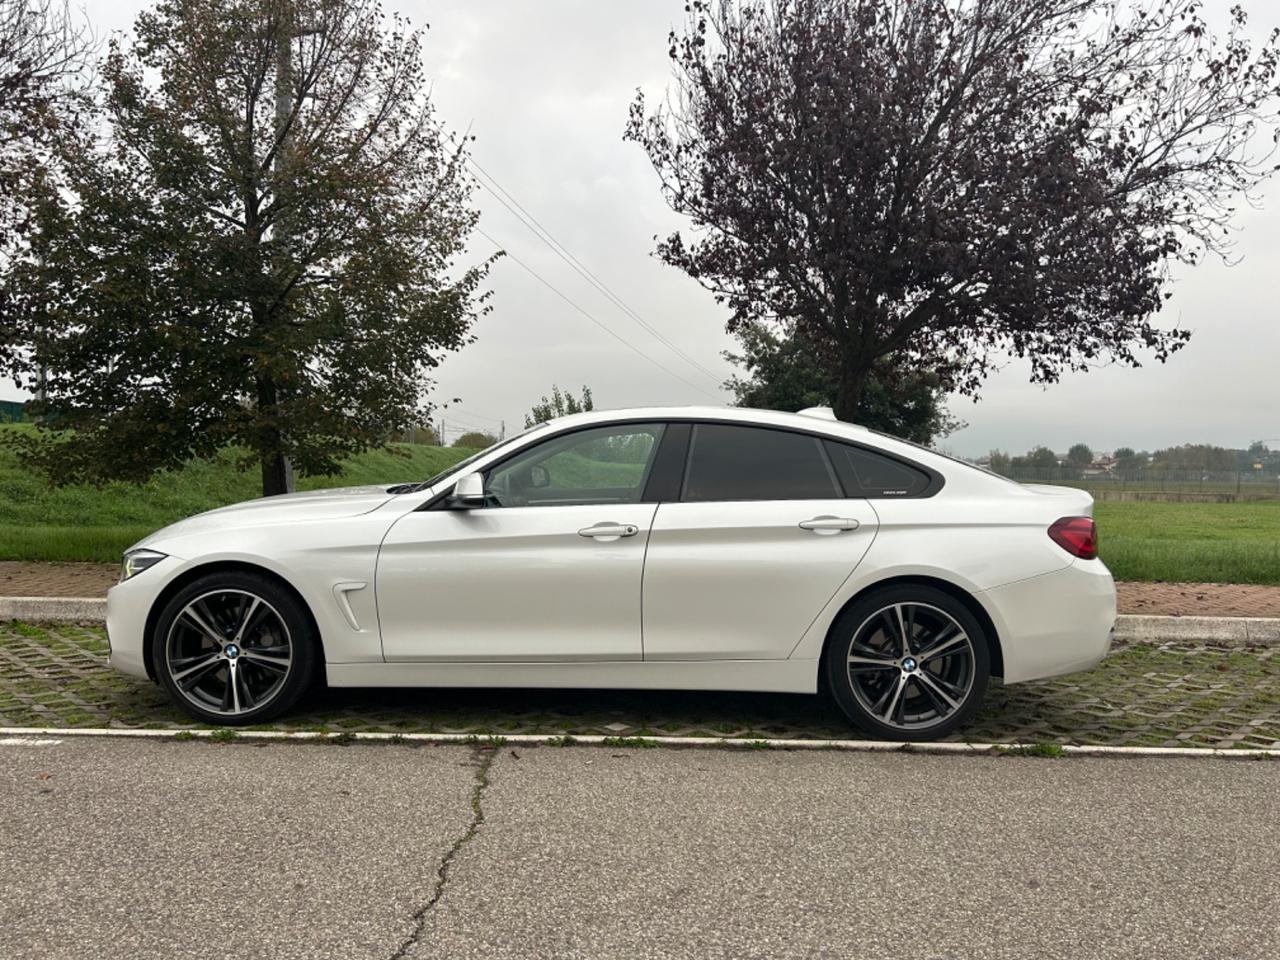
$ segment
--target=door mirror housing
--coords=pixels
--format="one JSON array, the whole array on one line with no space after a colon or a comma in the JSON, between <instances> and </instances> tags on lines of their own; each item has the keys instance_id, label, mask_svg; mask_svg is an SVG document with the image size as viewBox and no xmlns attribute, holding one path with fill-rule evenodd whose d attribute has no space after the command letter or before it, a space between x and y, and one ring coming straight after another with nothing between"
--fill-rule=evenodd
<instances>
[{"instance_id":1,"label":"door mirror housing","mask_svg":"<svg viewBox=\"0 0 1280 960\"><path fill-rule=\"evenodd\" d=\"M461 509L482 508L485 504L484 479L481 473L470 473L463 476L456 482L452 493L449 499L450 506Z\"/></svg>"}]
</instances>

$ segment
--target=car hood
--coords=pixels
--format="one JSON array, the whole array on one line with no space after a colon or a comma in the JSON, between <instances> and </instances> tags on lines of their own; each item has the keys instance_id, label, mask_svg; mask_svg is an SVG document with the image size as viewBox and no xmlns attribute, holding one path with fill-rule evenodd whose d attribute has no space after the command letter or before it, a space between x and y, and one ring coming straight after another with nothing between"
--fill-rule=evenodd
<instances>
[{"instance_id":1,"label":"car hood","mask_svg":"<svg viewBox=\"0 0 1280 960\"><path fill-rule=\"evenodd\" d=\"M356 516L371 512L394 497L385 486L360 486L294 493L260 498L215 509L184 519L150 534L131 549L149 546L163 540L211 530L222 530L236 527L335 519Z\"/></svg>"}]
</instances>

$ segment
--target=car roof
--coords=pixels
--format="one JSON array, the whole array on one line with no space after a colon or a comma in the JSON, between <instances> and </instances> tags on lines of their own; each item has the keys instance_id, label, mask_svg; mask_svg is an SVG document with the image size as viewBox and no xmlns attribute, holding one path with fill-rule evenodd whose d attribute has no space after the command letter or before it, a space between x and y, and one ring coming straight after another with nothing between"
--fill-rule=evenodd
<instances>
[{"instance_id":1,"label":"car roof","mask_svg":"<svg viewBox=\"0 0 1280 960\"><path fill-rule=\"evenodd\" d=\"M973 491L1015 485L972 465L921 446L856 424L837 420L828 407L811 408L797 413L753 408L701 405L686 406L653 406L589 411L556 418L544 424L552 433L597 423L601 424L623 420L708 420L783 428L821 434L881 450L937 471L953 485L958 481L960 488Z\"/></svg>"},{"instance_id":2,"label":"car roof","mask_svg":"<svg viewBox=\"0 0 1280 960\"><path fill-rule=\"evenodd\" d=\"M828 408L814 408L798 413L753 408L700 405L675 405L596 410L567 415L547 422L553 427L619 420L651 419L666 420L676 419L711 420L785 426L798 429L817 430L835 435L846 434L856 436L868 432L866 427L837 420Z\"/></svg>"}]
</instances>

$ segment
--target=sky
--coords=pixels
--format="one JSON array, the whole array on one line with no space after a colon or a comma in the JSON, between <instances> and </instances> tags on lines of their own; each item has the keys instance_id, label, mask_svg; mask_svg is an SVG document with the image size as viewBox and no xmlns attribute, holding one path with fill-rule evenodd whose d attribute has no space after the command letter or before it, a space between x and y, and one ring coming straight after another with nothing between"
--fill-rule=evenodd
<instances>
[{"instance_id":1,"label":"sky","mask_svg":"<svg viewBox=\"0 0 1280 960\"><path fill-rule=\"evenodd\" d=\"M499 245L509 253L489 274L493 310L474 327L475 342L443 361L434 394L450 440L464 430L521 429L525 411L555 384L576 391L590 385L597 408L731 402L720 384L734 369L720 355L734 343L724 329L727 311L691 279L653 257L654 238L683 226L660 197L656 175L639 145L621 141L629 104L640 87L653 102L668 85L667 33L683 19L684 0L386 0L384 6L429 27L424 53L439 117L453 128L472 132L474 161L635 314L695 362L685 360L577 274L485 188L474 196L482 220L468 255L482 259ZM1239 217L1233 266L1212 259L1179 274L1161 322L1191 329L1191 343L1164 365L1152 361L1141 369L1103 366L1046 388L1029 383L1027 363L1013 360L987 382L978 403L956 396L949 407L968 426L940 442L949 451L974 457L995 447L1019 453L1041 443L1060 451L1080 440L1100 451L1126 445L1145 450L1192 441L1242 447L1257 439L1280 439L1280 329L1276 275L1280 262L1280 184L1262 192L1263 210L1246 209ZM101 35L129 29L140 0L87 0L86 11ZM1254 0L1250 33L1260 37L1280 21L1280 4ZM1206 0L1212 18L1221 19L1234 0Z\"/></svg>"}]
</instances>

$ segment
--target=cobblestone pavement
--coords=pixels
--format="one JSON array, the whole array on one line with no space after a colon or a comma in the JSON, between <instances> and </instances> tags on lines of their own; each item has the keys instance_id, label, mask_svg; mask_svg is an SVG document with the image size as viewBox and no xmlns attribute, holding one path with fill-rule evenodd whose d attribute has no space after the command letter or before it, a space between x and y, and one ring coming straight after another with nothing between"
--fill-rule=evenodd
<instances>
[{"instance_id":1,"label":"cobblestone pavement","mask_svg":"<svg viewBox=\"0 0 1280 960\"><path fill-rule=\"evenodd\" d=\"M1054 680L1006 687L994 683L983 711L959 739L977 742L1043 742L1145 746L1280 747L1280 647L1226 648L1189 644L1133 645L1119 647L1094 671ZM505 734L845 738L856 734L825 699L808 696L695 692L464 690L405 690L320 690L268 729ZM186 727L195 725L171 704L157 686L118 675L105 664L106 640L100 627L65 625L46 627L11 622L0 624L0 726Z\"/></svg>"},{"instance_id":2,"label":"cobblestone pavement","mask_svg":"<svg viewBox=\"0 0 1280 960\"><path fill-rule=\"evenodd\" d=\"M1124 614L1191 616L1280 617L1280 587L1242 584L1150 583L1121 582L1117 584L1119 611ZM0 561L0 596L102 597L118 578L118 566L113 564Z\"/></svg>"}]
</instances>

